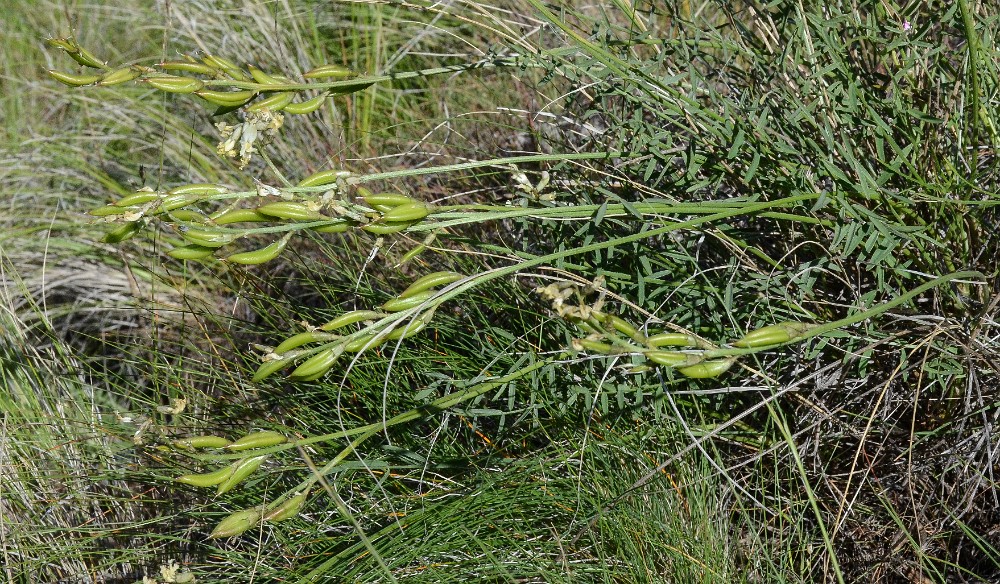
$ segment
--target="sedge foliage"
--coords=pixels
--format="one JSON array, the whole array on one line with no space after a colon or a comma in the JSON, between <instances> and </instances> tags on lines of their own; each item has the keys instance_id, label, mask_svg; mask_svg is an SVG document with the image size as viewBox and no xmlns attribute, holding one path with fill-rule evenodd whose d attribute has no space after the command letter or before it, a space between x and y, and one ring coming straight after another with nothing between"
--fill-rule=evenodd
<instances>
[{"instance_id":1,"label":"sedge foliage","mask_svg":"<svg viewBox=\"0 0 1000 584\"><path fill-rule=\"evenodd\" d=\"M125 44L132 27L115 15L75 20L79 40L113 64L170 60L200 49L294 79L314 66L332 62L371 76L408 71L439 71L384 80L290 121L246 163L216 155L215 117L197 99L130 84L59 92L25 72L3 78L7 135L0 178L16 212L4 218L4 389L2 527L5 575L9 581L159 577L158 566L180 561L200 581L344 581L787 582L997 578L997 504L994 355L996 141L996 16L968 1L935 11L918 4L603 3L336 3L322 7L199 0L148 14L163 39ZM280 189L328 168L345 168L366 189L401 192L437 206L405 232L378 237L358 229L330 235L278 221L250 228L225 254L265 247L284 229L296 234L277 259L260 267L170 258L192 226L171 214L151 215L137 236L114 246L98 242L107 227L81 215L147 185L158 192L189 183L220 183L226 192L198 205L204 213L259 194L254 179ZM329 374L312 381L288 380L287 369L257 384L249 379L271 347L349 310L376 309L422 275L445 269L471 277L435 297L431 324L413 338L343 355ZM241 455L191 454L167 447L175 438L214 433L233 439L260 428L290 437L239 487L218 497L172 482L177 475L210 472ZM700 381L645 361L635 338L587 320L594 311L629 321L640 336L668 330L693 334L713 357L741 357L724 376ZM236 539L205 539L222 518L296 492L306 483L311 497L301 512L286 522L255 524ZM4 62L44 59L30 38L68 27L21 2ZM804 341L758 350L727 345L750 331L785 320L818 324ZM45 66L66 69L67 57L50 49ZM52 115L23 118L45 98ZM566 291L562 305L533 290Z\"/></svg>"}]
</instances>

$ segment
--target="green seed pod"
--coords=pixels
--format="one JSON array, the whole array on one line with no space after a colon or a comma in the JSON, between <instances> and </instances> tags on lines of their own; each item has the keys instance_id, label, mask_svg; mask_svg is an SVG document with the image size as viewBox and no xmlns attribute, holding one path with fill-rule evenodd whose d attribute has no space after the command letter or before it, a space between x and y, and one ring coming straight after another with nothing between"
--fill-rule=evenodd
<instances>
[{"instance_id":1,"label":"green seed pod","mask_svg":"<svg viewBox=\"0 0 1000 584\"><path fill-rule=\"evenodd\" d=\"M693 336L688 334L672 332L665 332L650 336L645 339L645 345L655 348L665 346L698 346L697 339Z\"/></svg>"},{"instance_id":2,"label":"green seed pod","mask_svg":"<svg viewBox=\"0 0 1000 584\"><path fill-rule=\"evenodd\" d=\"M101 80L101 76L97 75L80 75L63 72L55 70L47 70L47 73L56 80L66 85L75 87L94 84Z\"/></svg>"},{"instance_id":3,"label":"green seed pod","mask_svg":"<svg viewBox=\"0 0 1000 584\"><path fill-rule=\"evenodd\" d=\"M690 378L714 378L726 372L735 362L737 358L731 358L705 361L690 366L677 368L677 371L683 375Z\"/></svg>"},{"instance_id":4,"label":"green seed pod","mask_svg":"<svg viewBox=\"0 0 1000 584\"><path fill-rule=\"evenodd\" d=\"M245 532L259 523L261 519L261 512L257 507L245 510L236 512L221 521L213 530L209 536L212 539L235 537Z\"/></svg>"},{"instance_id":5,"label":"green seed pod","mask_svg":"<svg viewBox=\"0 0 1000 584\"><path fill-rule=\"evenodd\" d=\"M319 233L343 233L349 230L353 225L351 222L345 221L338 222L310 228L313 231Z\"/></svg>"},{"instance_id":6,"label":"green seed pod","mask_svg":"<svg viewBox=\"0 0 1000 584\"><path fill-rule=\"evenodd\" d=\"M251 379L253 383L257 383L263 380L291 364L293 360L292 358L288 358L284 359L278 359L265 362L261 365L258 368Z\"/></svg>"},{"instance_id":7,"label":"green seed pod","mask_svg":"<svg viewBox=\"0 0 1000 584\"><path fill-rule=\"evenodd\" d=\"M283 219L287 219L301 221L312 221L328 219L326 216L312 209L304 204L295 202L283 201L268 204L258 207L257 211L266 215Z\"/></svg>"},{"instance_id":8,"label":"green seed pod","mask_svg":"<svg viewBox=\"0 0 1000 584\"><path fill-rule=\"evenodd\" d=\"M403 255L399 263L399 265L405 264L412 260L422 253L427 250L427 245L422 243L421 243Z\"/></svg>"},{"instance_id":9,"label":"green seed pod","mask_svg":"<svg viewBox=\"0 0 1000 584\"><path fill-rule=\"evenodd\" d=\"M240 451L258 448L264 448L281 444L287 441L287 437L275 431L260 431L248 434L226 446L227 450L234 451Z\"/></svg>"},{"instance_id":10,"label":"green seed pod","mask_svg":"<svg viewBox=\"0 0 1000 584\"><path fill-rule=\"evenodd\" d=\"M339 179L349 177L351 173L345 170L327 170L315 173L305 178L299 182L297 186L302 187L308 187L321 186L334 183Z\"/></svg>"},{"instance_id":11,"label":"green seed pod","mask_svg":"<svg viewBox=\"0 0 1000 584\"><path fill-rule=\"evenodd\" d=\"M247 69L255 81L260 84L269 85L282 85L283 81L267 73L251 64L247 64Z\"/></svg>"},{"instance_id":12,"label":"green seed pod","mask_svg":"<svg viewBox=\"0 0 1000 584\"><path fill-rule=\"evenodd\" d=\"M227 188L220 185L209 183L195 183L176 187L167 192L170 195L191 195L208 196L221 194L229 192Z\"/></svg>"},{"instance_id":13,"label":"green seed pod","mask_svg":"<svg viewBox=\"0 0 1000 584\"><path fill-rule=\"evenodd\" d=\"M683 366L692 364L692 359L697 360L700 358L696 356L674 351L658 351L654 350L644 352L645 357L656 364L669 367Z\"/></svg>"},{"instance_id":14,"label":"green seed pod","mask_svg":"<svg viewBox=\"0 0 1000 584\"><path fill-rule=\"evenodd\" d=\"M415 322L412 322L399 325L385 336L385 340L402 340L414 336L423 330L429 324L424 320L422 319Z\"/></svg>"},{"instance_id":15,"label":"green seed pod","mask_svg":"<svg viewBox=\"0 0 1000 584\"><path fill-rule=\"evenodd\" d=\"M646 338L636 327L627 321L615 315L604 315L605 326L610 326L615 330L625 335L638 342L645 342Z\"/></svg>"},{"instance_id":16,"label":"green seed pod","mask_svg":"<svg viewBox=\"0 0 1000 584\"><path fill-rule=\"evenodd\" d=\"M258 92L249 90L243 91L221 91L202 89L194 93L211 104L227 107L237 107L241 106L258 94Z\"/></svg>"},{"instance_id":17,"label":"green seed pod","mask_svg":"<svg viewBox=\"0 0 1000 584\"><path fill-rule=\"evenodd\" d=\"M141 222L135 221L123 225L107 233L102 239L102 242L112 244L121 242L131 238L141 230Z\"/></svg>"},{"instance_id":18,"label":"green seed pod","mask_svg":"<svg viewBox=\"0 0 1000 584\"><path fill-rule=\"evenodd\" d=\"M211 248L219 248L231 243L236 239L237 235L229 233L216 231L209 228L187 228L181 230L181 236L187 241L195 245Z\"/></svg>"},{"instance_id":19,"label":"green seed pod","mask_svg":"<svg viewBox=\"0 0 1000 584\"><path fill-rule=\"evenodd\" d=\"M324 374L331 369L343 352L343 347L337 346L322 350L305 361L301 364L290 374L290 378L300 380L315 379Z\"/></svg>"},{"instance_id":20,"label":"green seed pod","mask_svg":"<svg viewBox=\"0 0 1000 584\"><path fill-rule=\"evenodd\" d=\"M212 256L217 248L192 244L188 245L175 247L168 251L167 255L176 259L183 260L200 260Z\"/></svg>"},{"instance_id":21,"label":"green seed pod","mask_svg":"<svg viewBox=\"0 0 1000 584\"><path fill-rule=\"evenodd\" d=\"M360 186L357 192L361 193L363 189L366 193L361 198L369 205L374 207L383 206L391 209L399 206L411 204L419 204L419 202L412 198L402 194L396 193L372 193Z\"/></svg>"},{"instance_id":22,"label":"green seed pod","mask_svg":"<svg viewBox=\"0 0 1000 584\"><path fill-rule=\"evenodd\" d=\"M575 341L584 349L588 352L593 353L610 354L616 351L612 345L591 339L580 339Z\"/></svg>"},{"instance_id":23,"label":"green seed pod","mask_svg":"<svg viewBox=\"0 0 1000 584\"><path fill-rule=\"evenodd\" d=\"M78 45L75 42L71 37L51 37L45 39L46 44L51 47L60 49L67 52L71 52L76 50Z\"/></svg>"},{"instance_id":24,"label":"green seed pod","mask_svg":"<svg viewBox=\"0 0 1000 584\"><path fill-rule=\"evenodd\" d=\"M103 75L97 85L108 86L124 83L135 79L141 75L141 71L131 67L124 67Z\"/></svg>"},{"instance_id":25,"label":"green seed pod","mask_svg":"<svg viewBox=\"0 0 1000 584\"><path fill-rule=\"evenodd\" d=\"M210 487L218 485L224 482L232 473L235 467L231 465L217 470L211 473L184 475L176 478L174 481L198 487Z\"/></svg>"},{"instance_id":26,"label":"green seed pod","mask_svg":"<svg viewBox=\"0 0 1000 584\"><path fill-rule=\"evenodd\" d=\"M160 197L160 193L145 191L138 191L123 197L114 203L115 206L122 207L135 206L144 204L156 200Z\"/></svg>"},{"instance_id":27,"label":"green seed pod","mask_svg":"<svg viewBox=\"0 0 1000 584\"><path fill-rule=\"evenodd\" d=\"M319 109L327 99L328 95L324 93L305 101L297 103L292 103L286 106L283 111L290 114L301 115L312 113Z\"/></svg>"},{"instance_id":28,"label":"green seed pod","mask_svg":"<svg viewBox=\"0 0 1000 584\"><path fill-rule=\"evenodd\" d=\"M88 51L79 45L79 44L73 37L62 37L60 38L52 38L46 39L46 43L50 46L63 50L73 59L78 63L82 65L94 68L105 68L106 64L98 59Z\"/></svg>"},{"instance_id":29,"label":"green seed pod","mask_svg":"<svg viewBox=\"0 0 1000 584\"><path fill-rule=\"evenodd\" d=\"M286 520L291 518L298 514L308 497L308 491L296 494L265 513L263 517L263 521L270 522L277 522Z\"/></svg>"},{"instance_id":30,"label":"green seed pod","mask_svg":"<svg viewBox=\"0 0 1000 584\"><path fill-rule=\"evenodd\" d=\"M274 218L261 213L255 209L233 209L210 216L210 218L215 225L226 225L234 223L251 222L262 222L273 221Z\"/></svg>"},{"instance_id":31,"label":"green seed pod","mask_svg":"<svg viewBox=\"0 0 1000 584\"><path fill-rule=\"evenodd\" d=\"M156 66L167 71L179 71L204 75L214 76L220 71L205 64L191 61L166 61L157 64Z\"/></svg>"},{"instance_id":32,"label":"green seed pod","mask_svg":"<svg viewBox=\"0 0 1000 584\"><path fill-rule=\"evenodd\" d=\"M405 299L430 289L449 284L464 278L464 275L456 272L446 271L442 271L426 275L416 280L397 297L401 299Z\"/></svg>"},{"instance_id":33,"label":"green seed pod","mask_svg":"<svg viewBox=\"0 0 1000 584\"><path fill-rule=\"evenodd\" d=\"M402 232L418 222L412 221L408 222L394 223L371 223L361 226L361 229L375 235L387 235Z\"/></svg>"},{"instance_id":34,"label":"green seed pod","mask_svg":"<svg viewBox=\"0 0 1000 584\"><path fill-rule=\"evenodd\" d=\"M185 77L173 76L163 76L161 77L149 77L144 79L144 82L155 88L165 92L186 94L195 92L203 88L205 83L197 79Z\"/></svg>"},{"instance_id":35,"label":"green seed pod","mask_svg":"<svg viewBox=\"0 0 1000 584\"><path fill-rule=\"evenodd\" d=\"M375 335L363 335L345 344L343 347L344 352L354 353L375 348L385 342L385 337L373 342Z\"/></svg>"},{"instance_id":36,"label":"green seed pod","mask_svg":"<svg viewBox=\"0 0 1000 584\"><path fill-rule=\"evenodd\" d=\"M175 447L186 449L209 448L220 448L228 445L232 442L223 437L211 435L204 435L202 436L196 436L175 440L173 443Z\"/></svg>"},{"instance_id":37,"label":"green seed pod","mask_svg":"<svg viewBox=\"0 0 1000 584\"><path fill-rule=\"evenodd\" d=\"M413 294L405 298L399 297L388 301L382 305L382 309L388 312L399 312L413 308L422 304L434 296L438 292L435 290L424 290L424 291Z\"/></svg>"},{"instance_id":38,"label":"green seed pod","mask_svg":"<svg viewBox=\"0 0 1000 584\"><path fill-rule=\"evenodd\" d=\"M89 210L87 214L97 217L101 217L123 215L130 212L132 210L111 205L109 205Z\"/></svg>"},{"instance_id":39,"label":"green seed pod","mask_svg":"<svg viewBox=\"0 0 1000 584\"><path fill-rule=\"evenodd\" d=\"M336 330L355 323L363 321L374 320L384 318L386 314L378 312L366 310L355 310L343 314L331 320L320 327L321 330L326 331Z\"/></svg>"},{"instance_id":40,"label":"green seed pod","mask_svg":"<svg viewBox=\"0 0 1000 584\"><path fill-rule=\"evenodd\" d=\"M217 495L221 495L231 490L245 479L254 473L260 466L267 457L267 455L261 455L245 459L239 461L233 465L233 472L226 480L218 485L217 491Z\"/></svg>"},{"instance_id":41,"label":"green seed pod","mask_svg":"<svg viewBox=\"0 0 1000 584\"><path fill-rule=\"evenodd\" d=\"M225 258L228 261L239 264L248 265L255 265L268 262L278 257L287 245L289 237L287 236L263 248L257 250L233 254Z\"/></svg>"},{"instance_id":42,"label":"green seed pod","mask_svg":"<svg viewBox=\"0 0 1000 584\"><path fill-rule=\"evenodd\" d=\"M292 102L294 96L294 92L280 92L255 102L246 108L248 112L255 112L267 109L273 112L279 112Z\"/></svg>"},{"instance_id":43,"label":"green seed pod","mask_svg":"<svg viewBox=\"0 0 1000 584\"><path fill-rule=\"evenodd\" d=\"M417 202L397 206L384 214L381 220L387 223L394 222L405 222L421 220L430 214L431 209L428 205L422 202Z\"/></svg>"},{"instance_id":44,"label":"green seed pod","mask_svg":"<svg viewBox=\"0 0 1000 584\"><path fill-rule=\"evenodd\" d=\"M307 79L347 79L358 75L348 68L340 65L329 64L317 67L301 75Z\"/></svg>"},{"instance_id":45,"label":"green seed pod","mask_svg":"<svg viewBox=\"0 0 1000 584\"><path fill-rule=\"evenodd\" d=\"M796 339L813 327L809 324L798 322L784 322L778 324L766 326L752 331L739 340L732 343L734 347L749 348L761 347L786 343Z\"/></svg>"},{"instance_id":46,"label":"green seed pod","mask_svg":"<svg viewBox=\"0 0 1000 584\"><path fill-rule=\"evenodd\" d=\"M156 212L164 213L172 211L176 209L182 208L198 201L203 197L199 195L187 194L175 194L162 197Z\"/></svg>"},{"instance_id":47,"label":"green seed pod","mask_svg":"<svg viewBox=\"0 0 1000 584\"><path fill-rule=\"evenodd\" d=\"M67 51L67 54L78 63L88 67L102 69L106 68L106 62L101 61L91 53L77 44L75 51Z\"/></svg>"},{"instance_id":48,"label":"green seed pod","mask_svg":"<svg viewBox=\"0 0 1000 584\"><path fill-rule=\"evenodd\" d=\"M228 75L232 78L239 81L250 81L251 77L244 72L233 62L225 58L212 55L205 55L202 59L203 63L211 67Z\"/></svg>"},{"instance_id":49,"label":"green seed pod","mask_svg":"<svg viewBox=\"0 0 1000 584\"><path fill-rule=\"evenodd\" d=\"M335 340L339 336L317 331L307 331L290 337L278 345L274 350L275 353L280 355L306 344L315 342Z\"/></svg>"}]
</instances>

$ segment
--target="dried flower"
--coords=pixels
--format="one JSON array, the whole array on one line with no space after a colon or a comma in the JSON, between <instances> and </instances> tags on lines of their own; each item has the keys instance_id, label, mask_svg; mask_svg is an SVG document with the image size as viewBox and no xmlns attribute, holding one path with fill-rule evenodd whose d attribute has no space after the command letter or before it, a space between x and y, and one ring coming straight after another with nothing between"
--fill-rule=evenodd
<instances>
[{"instance_id":1,"label":"dried flower","mask_svg":"<svg viewBox=\"0 0 1000 584\"><path fill-rule=\"evenodd\" d=\"M266 109L248 112L243 122L235 126L220 122L216 126L224 140L217 145L217 152L222 156L233 158L239 157L241 170L247 165L256 149L254 145L258 140L265 141L272 139L276 136L283 123L283 115Z\"/></svg>"}]
</instances>

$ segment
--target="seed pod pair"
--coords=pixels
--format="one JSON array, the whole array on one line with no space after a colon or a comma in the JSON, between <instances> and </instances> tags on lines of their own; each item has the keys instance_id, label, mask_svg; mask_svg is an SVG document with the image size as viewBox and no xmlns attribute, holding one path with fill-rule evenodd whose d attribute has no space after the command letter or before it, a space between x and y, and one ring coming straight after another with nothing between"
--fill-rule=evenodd
<instances>
[{"instance_id":1,"label":"seed pod pair","mask_svg":"<svg viewBox=\"0 0 1000 584\"><path fill-rule=\"evenodd\" d=\"M45 41L50 46L61 49L76 62L87 67L102 69L106 67L106 63L101 61L95 56L79 45L77 41L71 37L64 37L60 38L50 38Z\"/></svg>"},{"instance_id":2,"label":"seed pod pair","mask_svg":"<svg viewBox=\"0 0 1000 584\"><path fill-rule=\"evenodd\" d=\"M214 539L235 537L245 532L259 523L262 517L261 509L256 508L253 508L236 512L223 519L214 529L208 537Z\"/></svg>"},{"instance_id":3,"label":"seed pod pair","mask_svg":"<svg viewBox=\"0 0 1000 584\"><path fill-rule=\"evenodd\" d=\"M107 233L101 240L105 243L119 243L131 238L139 232L142 226L140 221L132 221L134 222L127 223Z\"/></svg>"},{"instance_id":4,"label":"seed pod pair","mask_svg":"<svg viewBox=\"0 0 1000 584\"><path fill-rule=\"evenodd\" d=\"M324 349L309 358L302 363L290 374L290 378L302 381L308 381L316 379L324 375L331 369L345 349L340 345Z\"/></svg>"},{"instance_id":5,"label":"seed pod pair","mask_svg":"<svg viewBox=\"0 0 1000 584\"><path fill-rule=\"evenodd\" d=\"M217 490L217 495L221 495L231 490L237 485L256 471L267 457L267 455L261 455L239 460L231 466L232 472L223 482L219 483Z\"/></svg>"},{"instance_id":6,"label":"seed pod pair","mask_svg":"<svg viewBox=\"0 0 1000 584\"><path fill-rule=\"evenodd\" d=\"M795 340L814 326L807 323L795 322L784 322L778 324L766 326L749 333L742 338L732 343L733 346L744 348L754 348L782 344Z\"/></svg>"},{"instance_id":7,"label":"seed pod pair","mask_svg":"<svg viewBox=\"0 0 1000 584\"><path fill-rule=\"evenodd\" d=\"M456 272L446 271L442 271L426 275L416 280L397 297L400 299L406 299L433 288L453 283L464 278L464 275Z\"/></svg>"}]
</instances>

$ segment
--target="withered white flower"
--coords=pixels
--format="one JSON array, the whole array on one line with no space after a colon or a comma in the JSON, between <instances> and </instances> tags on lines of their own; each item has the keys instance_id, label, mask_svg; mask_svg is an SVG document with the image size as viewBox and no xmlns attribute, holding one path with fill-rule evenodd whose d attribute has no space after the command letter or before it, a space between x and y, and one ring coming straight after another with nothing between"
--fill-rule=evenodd
<instances>
[{"instance_id":1,"label":"withered white flower","mask_svg":"<svg viewBox=\"0 0 1000 584\"><path fill-rule=\"evenodd\" d=\"M257 111L248 112L243 122L237 125L230 125L223 122L215 124L224 140L217 145L217 152L222 156L233 158L239 157L239 167L244 168L249 162L256 149L254 144L259 141L265 142L275 137L283 124L283 114L265 109Z\"/></svg>"}]
</instances>

